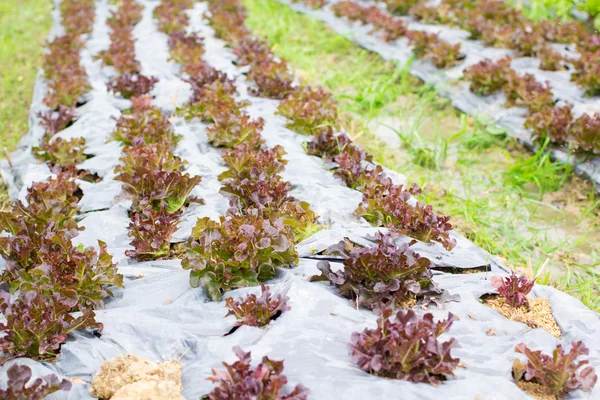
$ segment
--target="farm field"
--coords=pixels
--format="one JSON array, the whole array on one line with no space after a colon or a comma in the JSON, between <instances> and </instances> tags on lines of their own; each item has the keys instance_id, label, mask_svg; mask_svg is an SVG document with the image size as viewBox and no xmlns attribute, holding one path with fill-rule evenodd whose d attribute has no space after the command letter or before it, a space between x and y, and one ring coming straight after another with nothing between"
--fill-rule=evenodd
<instances>
[{"instance_id":1,"label":"farm field","mask_svg":"<svg viewBox=\"0 0 600 400\"><path fill-rule=\"evenodd\" d=\"M426 190L426 202L433 204L452 217L461 232L515 269L534 275L547 258L552 261L544 276L543 280L579 297L591 308L599 309L600 221L598 213L599 198L590 185L570 172L569 167L555 164L541 153L533 157L501 129L489 128L456 111L430 87L421 85L407 73L402 66L398 68L359 48L340 36L334 34L323 24L305 17L272 0L248 0L249 23L256 32L274 43L274 52L290 61L297 74L309 84L323 85L331 89L347 116L346 129L359 136L357 141L372 153L380 163L409 176ZM396 145L383 143L381 137L394 139ZM259 22L265 19L278 21L266 26ZM399 132L408 144L398 137Z\"/></svg>"},{"instance_id":2,"label":"farm field","mask_svg":"<svg viewBox=\"0 0 600 400\"><path fill-rule=\"evenodd\" d=\"M400 392L406 399L463 398L530 399L597 398L600 355L599 195L592 184L598 164L595 64L600 36L593 34L593 6L586 23L541 21L540 16L567 16L565 3L506 4L491 0L444 0L436 10L415 1L364 2L307 0L62 0L53 4L34 0L9 9L1 69L9 71L0 91L2 134L0 234L0 399L268 399L393 398ZM427 24L448 24L484 38L445 42ZM557 36L565 52L551 58L566 69L539 72L536 57L545 57ZM487 42L489 33L510 32L505 42ZM498 57L482 59L491 47ZM29 44L17 47L11 37Z\"/></svg>"}]
</instances>

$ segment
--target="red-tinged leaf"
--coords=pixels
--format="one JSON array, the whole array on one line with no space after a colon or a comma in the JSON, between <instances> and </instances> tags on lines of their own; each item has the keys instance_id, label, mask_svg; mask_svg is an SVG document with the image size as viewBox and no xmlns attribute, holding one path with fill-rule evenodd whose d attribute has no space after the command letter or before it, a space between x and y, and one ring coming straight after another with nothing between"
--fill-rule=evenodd
<instances>
[{"instance_id":1,"label":"red-tinged leaf","mask_svg":"<svg viewBox=\"0 0 600 400\"><path fill-rule=\"evenodd\" d=\"M517 308L528 304L526 295L531 292L535 284L535 280L529 280L525 277L521 275L516 275L514 273L507 277L499 277L498 279L494 279L491 283L497 289L499 293L512 307Z\"/></svg>"},{"instance_id":2,"label":"red-tinged leaf","mask_svg":"<svg viewBox=\"0 0 600 400\"><path fill-rule=\"evenodd\" d=\"M310 280L329 280L343 296L350 298L358 304L373 308L383 305L397 306L407 300L438 292L437 288L433 282L430 268L432 263L427 259L421 257L407 245L396 246L390 236L378 234L376 247L360 248L347 251L346 242L342 241L335 247L342 250L342 254L347 254L342 271L332 272L327 261L319 262L318 267L323 275Z\"/></svg>"},{"instance_id":3,"label":"red-tinged leaf","mask_svg":"<svg viewBox=\"0 0 600 400\"><path fill-rule=\"evenodd\" d=\"M332 95L321 87L314 88L308 87L297 88L282 101L278 107L278 113L290 120L287 126L298 133L311 135L319 129L328 126L336 127L338 115L337 110L337 102L333 99Z\"/></svg>"},{"instance_id":4,"label":"red-tinged leaf","mask_svg":"<svg viewBox=\"0 0 600 400\"><path fill-rule=\"evenodd\" d=\"M206 379L218 385L208 394L202 398L206 400L245 400L249 398L265 400L307 400L310 391L302 385L298 385L287 395L282 393L287 382L287 377L283 374L284 366L283 361L277 361L271 360L267 357L263 357L262 362L253 369L250 364L251 360L250 352L246 353L240 348L236 346L233 350L239 360L231 364L223 363L225 371L213 371L213 376Z\"/></svg>"},{"instance_id":5,"label":"red-tinged leaf","mask_svg":"<svg viewBox=\"0 0 600 400\"><path fill-rule=\"evenodd\" d=\"M534 351L530 349L522 342L515 347L515 352L525 355L528 361L524 365L519 359L515 359L513 367L513 376L515 380L535 383L541 386L543 391L560 398L564 398L572 391L578 390L589 391L596 385L597 377L594 368L590 366L582 367L589 364L588 360L577 360L580 356L589 354L587 347L581 342L572 342L570 350L567 354L559 343L551 356L545 354L540 351Z\"/></svg>"},{"instance_id":6,"label":"red-tinged leaf","mask_svg":"<svg viewBox=\"0 0 600 400\"><path fill-rule=\"evenodd\" d=\"M486 59L466 69L464 72L465 79L470 82L470 90L474 93L485 96L487 96L503 88L503 87L507 82L507 74L510 69L511 57L505 57L495 62L488 59Z\"/></svg>"},{"instance_id":7,"label":"red-tinged leaf","mask_svg":"<svg viewBox=\"0 0 600 400\"><path fill-rule=\"evenodd\" d=\"M232 315L236 317L237 321L235 326L240 326L245 325L259 327L266 326L269 322L290 309L286 302L290 299L279 294L272 296L269 287L261 283L261 297L254 294L250 294L235 301L232 297L225 299L226 306L229 310L225 317Z\"/></svg>"},{"instance_id":8,"label":"red-tinged leaf","mask_svg":"<svg viewBox=\"0 0 600 400\"><path fill-rule=\"evenodd\" d=\"M243 215L230 215L221 218L219 223L206 218L199 219L185 247L186 252L182 263L183 269L191 269L191 279L198 280L207 290L213 300L219 300L224 292L236 288L255 285L273 278L276 267L297 263L298 257L294 247L290 246L292 234L291 229L283 225L283 221L277 218L265 219L256 214L247 214ZM267 243L262 239L269 239L271 244L267 247L258 244ZM240 247L244 251L236 258ZM282 245L283 239L288 245Z\"/></svg>"},{"instance_id":9,"label":"red-tinged leaf","mask_svg":"<svg viewBox=\"0 0 600 400\"><path fill-rule=\"evenodd\" d=\"M35 400L42 399L51 394L61 390L66 391L70 391L72 384L68 379L61 379L54 375L46 375L32 380L32 370L27 366L23 365L13 364L7 371L8 380L6 389L0 389L0 397L4 400L27 400L25 399Z\"/></svg>"},{"instance_id":10,"label":"red-tinged leaf","mask_svg":"<svg viewBox=\"0 0 600 400\"><path fill-rule=\"evenodd\" d=\"M428 313L421 317L412 310L406 311L402 310L398 311L394 318L390 319L391 309L383 309L376 329L366 329L361 333L353 332L349 346L353 361L360 369L379 376L416 382L429 383L433 385L440 385L447 375L453 375L453 370L459 365L459 359L452 357L450 353L451 349L458 346L454 338L442 343L438 341L438 337L442 332L447 332L456 318L449 312L448 319L437 322L433 322L433 315Z\"/></svg>"}]
</instances>

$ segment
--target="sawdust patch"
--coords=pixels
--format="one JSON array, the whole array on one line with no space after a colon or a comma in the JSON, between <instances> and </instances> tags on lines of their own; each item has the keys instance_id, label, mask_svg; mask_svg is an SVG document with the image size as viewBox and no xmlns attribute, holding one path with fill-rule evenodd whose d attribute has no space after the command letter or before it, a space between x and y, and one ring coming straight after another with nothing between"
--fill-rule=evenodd
<instances>
[{"instance_id":1,"label":"sawdust patch","mask_svg":"<svg viewBox=\"0 0 600 400\"><path fill-rule=\"evenodd\" d=\"M531 396L539 400L557 400L558 397L548 392L546 388L539 384L533 382L520 381L516 382L516 383L519 388Z\"/></svg>"},{"instance_id":2,"label":"sawdust patch","mask_svg":"<svg viewBox=\"0 0 600 400\"><path fill-rule=\"evenodd\" d=\"M482 303L496 310L503 316L516 322L520 322L525 324L531 328L541 328L557 338L561 338L561 331L553 315L549 302L544 298L538 298L528 299L529 306L522 306L518 308L514 308L505 301L505 299L498 295L486 295L481 298Z\"/></svg>"},{"instance_id":3,"label":"sawdust patch","mask_svg":"<svg viewBox=\"0 0 600 400\"><path fill-rule=\"evenodd\" d=\"M183 400L181 393L181 363L177 361L168 361L157 364L134 355L126 355L114 358L103 363L98 374L93 378L90 392L92 396L102 399L135 400L157 400L166 399Z\"/></svg>"}]
</instances>

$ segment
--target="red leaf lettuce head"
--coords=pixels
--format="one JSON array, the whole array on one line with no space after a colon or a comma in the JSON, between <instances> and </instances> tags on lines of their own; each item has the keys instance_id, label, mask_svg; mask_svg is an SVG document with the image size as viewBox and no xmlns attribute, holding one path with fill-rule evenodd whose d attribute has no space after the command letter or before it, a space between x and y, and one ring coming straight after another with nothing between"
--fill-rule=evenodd
<instances>
[{"instance_id":1,"label":"red leaf lettuce head","mask_svg":"<svg viewBox=\"0 0 600 400\"><path fill-rule=\"evenodd\" d=\"M232 315L236 317L237 321L236 326L246 325L257 327L262 327L268 325L271 320L275 319L284 312L291 310L287 303L289 297L278 294L273 297L270 292L270 288L261 282L261 293L260 297L254 294L250 294L245 297L235 300L231 297L225 299L226 306L229 310L225 317Z\"/></svg>"},{"instance_id":2,"label":"red leaf lettuce head","mask_svg":"<svg viewBox=\"0 0 600 400\"><path fill-rule=\"evenodd\" d=\"M536 280L528 280L526 277L512 273L510 276L502 277L497 277L492 280L492 285L497 289L499 293L506 301L510 305L515 308L528 304L526 296L530 293L534 286Z\"/></svg>"},{"instance_id":3,"label":"red leaf lettuce head","mask_svg":"<svg viewBox=\"0 0 600 400\"><path fill-rule=\"evenodd\" d=\"M5 400L42 399L50 394L61 390L66 391L70 391L72 384L68 379L60 379L54 374L36 378L32 380L32 373L31 368L25 365L13 364L7 371L8 380L6 389L0 389L0 397Z\"/></svg>"},{"instance_id":4,"label":"red leaf lettuce head","mask_svg":"<svg viewBox=\"0 0 600 400\"><path fill-rule=\"evenodd\" d=\"M580 356L589 354L589 350L581 341L572 343L570 350L567 354L560 343L550 356L539 351L530 350L523 342L514 347L516 352L522 354L528 359L524 365L519 359L515 359L512 373L516 382L524 381L539 384L547 394L560 398L565 398L570 392L580 389L586 392L591 391L597 381L597 376L593 367L589 365L589 360L577 360Z\"/></svg>"},{"instance_id":5,"label":"red leaf lettuce head","mask_svg":"<svg viewBox=\"0 0 600 400\"><path fill-rule=\"evenodd\" d=\"M352 361L362 370L378 376L416 382L428 383L437 386L445 380L447 375L454 375L453 370L459 365L459 359L451 357L451 349L459 346L453 337L445 342L440 342L438 338L442 333L448 332L456 317L449 312L447 320L434 322L431 312L421 316L412 310L400 310L393 318L389 318L392 314L391 309L383 309L376 329L365 329L362 333L354 332L349 345L352 356Z\"/></svg>"},{"instance_id":6,"label":"red leaf lettuce head","mask_svg":"<svg viewBox=\"0 0 600 400\"><path fill-rule=\"evenodd\" d=\"M319 262L318 267L323 275L311 278L311 280L329 280L341 294L353 300L359 305L365 305L371 309L383 305L394 306L401 306L403 302L420 297L426 294L438 293L436 286L433 282L430 268L432 264L429 260L418 255L407 245L396 246L391 236L378 233L377 247L368 247L349 250L345 240L339 243L334 250L346 256L343 270L333 272L328 262L324 261Z\"/></svg>"},{"instance_id":7,"label":"red leaf lettuce head","mask_svg":"<svg viewBox=\"0 0 600 400\"><path fill-rule=\"evenodd\" d=\"M283 372L284 368L283 361L274 361L265 356L260 364L253 369L251 365L251 352L246 353L240 348L236 346L233 350L239 359L232 364L223 363L226 369L219 371L213 370L213 377L206 378L218 385L212 391L202 398L206 400L248 400L252 399L271 400L307 400L310 391L299 383L288 395L281 394L288 381Z\"/></svg>"}]
</instances>

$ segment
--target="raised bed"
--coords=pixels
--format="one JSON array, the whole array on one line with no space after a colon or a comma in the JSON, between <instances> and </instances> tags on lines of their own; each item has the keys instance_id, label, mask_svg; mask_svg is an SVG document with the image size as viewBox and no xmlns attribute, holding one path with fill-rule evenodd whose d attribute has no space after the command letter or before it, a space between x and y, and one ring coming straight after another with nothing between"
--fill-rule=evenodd
<instances>
[{"instance_id":1,"label":"raised bed","mask_svg":"<svg viewBox=\"0 0 600 400\"><path fill-rule=\"evenodd\" d=\"M510 399L527 397L515 384L511 374L516 345L523 342L532 348L549 352L560 342L568 348L571 341L583 341L590 349L589 361L597 369L600 365L600 348L595 339L600 333L600 318L577 300L550 287L535 285L529 298L546 298L561 332L560 339L542 329L532 329L523 323L513 322L479 301L483 295L496 292L490 278L510 272L490 255L452 230L445 239L449 251L439 243L416 242L410 248L433 263L428 270L442 292L415 309L420 315L430 311L437 320L447 318L449 312L457 317L449 332L440 337L445 342L452 336L462 347L452 350L452 356L461 360L460 367L439 386L378 377L362 371L352 362L348 346L353 332L376 327L379 316L341 296L329 282L309 282L310 278L319 275L318 263L327 260L332 270L340 269L343 258L327 249L343 240L368 249L377 245L371 236L388 230L375 227L354 213L364 197L331 172L332 163L306 153L304 143L310 139L285 127L291 122L276 112L281 101L252 95L257 85L247 78L248 66L239 66L239 59L222 39L218 39L204 17L208 4L199 2L180 14L188 15L187 30L203 36L204 61L230 78L238 89L234 99L251 103L243 110L253 118L263 117L265 124L260 133L265 149L283 146L286 163L279 177L292 184L291 197L310 204L310 209L319 215L320 231L295 245L299 262L276 269L275 277L267 281L272 293L289 297L287 309L265 328L242 326L231 332L237 324L234 316L224 317L228 312L225 301L213 301L205 289L190 287L190 272L184 269L178 256L142 262L133 260L128 227L135 212L135 199L124 197L122 184L114 173L125 151L122 142L111 140L119 119L131 106L131 102L107 90L107 84L119 74L93 57L111 45L106 21L114 7L103 1L96 2L94 26L80 53L91 86L73 124L56 135L65 138L85 137L88 159L76 166L102 178L94 182L77 181L82 192L75 217L82 230L72 243L98 248L98 240L104 241L125 287L110 287L115 296L106 296L104 308L94 310L96 321L104 324L100 336L91 330L70 331L55 362L37 362L27 358L12 359L0 367L0 389L6 381L5 372L14 364L30 366L35 377L54 373L72 380L72 390L55 392L50 398L89 399L90 382L102 363L119 355L132 354L157 362L177 360L182 363L183 398L194 399L209 394L215 385L206 380L212 369L222 369L221 361L234 362L233 346L252 352L254 366L263 355L284 362L290 389L300 383L310 390L309 398L392 398L401 392L405 398L475 397ZM190 194L203 199L204 204L186 202L179 217L179 229L169 238L174 246L188 239L199 217L216 220L225 215L232 204L220 191L223 185L218 176L227 169L222 150L214 146L207 133L208 123L176 116L170 119L175 134L182 136L172 152L187 163L180 172L203 177ZM141 19L132 29L141 74L159 79L150 94L163 115L180 115L192 92L179 63L169 60L168 35L158 30L153 12L159 4L153 1L137 1L144 6ZM25 199L31 183L47 181L52 175L47 164L41 163L30 153L45 135L36 113L47 110L40 101L48 91L41 76L36 83L31 129L18 151L2 164L2 172L13 198ZM225 291L225 299L260 292L257 286ZM600 393L597 387L591 392L576 391L576 395L595 399ZM382 170L396 184L406 183L403 176ZM394 246L410 243L413 239L402 235L394 237ZM57 13L52 36L62 30Z\"/></svg>"},{"instance_id":2,"label":"raised bed","mask_svg":"<svg viewBox=\"0 0 600 400\"><path fill-rule=\"evenodd\" d=\"M584 96L584 89L570 81L571 71L544 71L539 68L539 60L532 57L519 57L515 50L487 47L479 40L470 40L468 32L457 27L434 24L424 24L409 16L393 16L393 19L402 21L407 30L437 33L441 39L451 44L460 44L460 51L465 57L451 67L443 69L436 68L431 61L414 59L409 66L410 73L436 88L440 95L448 98L456 108L468 114L479 117L483 116L484 120L507 129L507 133L533 152L539 150L540 146L532 131L523 127L527 117L527 110L523 107L505 107L506 97L502 91L484 97L469 91L469 82L461 80L465 69L486 59L498 60L506 56L513 57L511 68L520 74L532 74L539 83L548 81L558 106L567 103L573 104L573 113L575 117L585 114L592 115L600 113L599 96L590 97ZM322 8L310 8L305 1L279 0L295 10L309 15L326 23L336 32L346 36L361 46L378 54L385 59L404 65L413 58L413 49L404 33L400 34L396 40L382 40L383 31L370 24L350 21L346 18L336 16L331 7L342 1L334 0L325 2ZM559 146L550 146L550 154L555 160L573 165L574 171L592 182L596 188L600 188L600 158L593 154L574 153L565 145ZM564 56L578 59L579 55L574 45L550 44L552 49ZM363 7L375 6L380 8L382 14L390 16L383 2L357 1L355 3ZM438 2L415 2L415 4L429 5L435 8Z\"/></svg>"}]
</instances>

